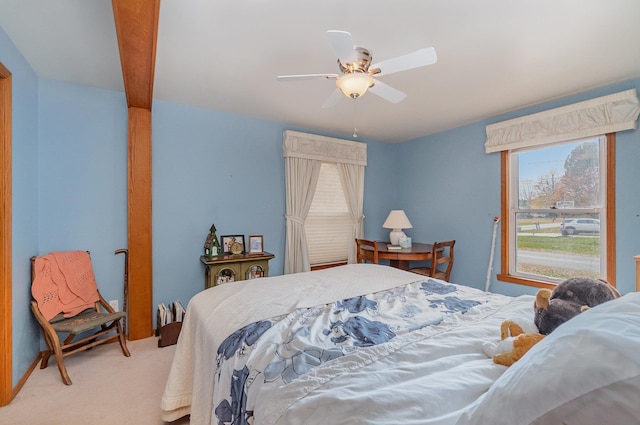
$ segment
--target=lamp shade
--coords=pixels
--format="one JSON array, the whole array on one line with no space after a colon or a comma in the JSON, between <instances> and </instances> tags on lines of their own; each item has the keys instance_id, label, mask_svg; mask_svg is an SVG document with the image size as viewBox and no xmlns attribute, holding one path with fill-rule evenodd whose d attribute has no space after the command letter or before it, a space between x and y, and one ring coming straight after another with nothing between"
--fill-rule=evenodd
<instances>
[{"instance_id":1,"label":"lamp shade","mask_svg":"<svg viewBox=\"0 0 640 425\"><path fill-rule=\"evenodd\" d=\"M355 99L364 94L373 84L373 78L366 73L358 72L353 72L351 73L347 73L338 78L336 82L337 87L348 97Z\"/></svg>"},{"instance_id":2,"label":"lamp shade","mask_svg":"<svg viewBox=\"0 0 640 425\"><path fill-rule=\"evenodd\" d=\"M400 229L413 228L408 218L403 210L392 210L383 224L383 228L394 229Z\"/></svg>"},{"instance_id":3,"label":"lamp shade","mask_svg":"<svg viewBox=\"0 0 640 425\"><path fill-rule=\"evenodd\" d=\"M392 229L390 233L390 241L392 245L399 245L400 238L406 236L402 230L406 228L413 228L408 218L403 210L392 210L383 224L383 228L387 228Z\"/></svg>"}]
</instances>

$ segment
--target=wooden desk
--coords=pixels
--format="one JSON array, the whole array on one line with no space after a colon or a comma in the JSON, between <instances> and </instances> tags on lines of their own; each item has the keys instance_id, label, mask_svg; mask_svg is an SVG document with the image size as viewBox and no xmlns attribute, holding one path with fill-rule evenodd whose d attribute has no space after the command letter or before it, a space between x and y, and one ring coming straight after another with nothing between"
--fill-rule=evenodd
<instances>
[{"instance_id":1,"label":"wooden desk","mask_svg":"<svg viewBox=\"0 0 640 425\"><path fill-rule=\"evenodd\" d=\"M385 259L390 261L390 266L405 270L409 270L409 265L410 261L420 261L431 260L432 256L432 244L416 243L412 243L411 248L407 248L391 250L386 247L391 242L386 242L378 241L379 259Z\"/></svg>"}]
</instances>

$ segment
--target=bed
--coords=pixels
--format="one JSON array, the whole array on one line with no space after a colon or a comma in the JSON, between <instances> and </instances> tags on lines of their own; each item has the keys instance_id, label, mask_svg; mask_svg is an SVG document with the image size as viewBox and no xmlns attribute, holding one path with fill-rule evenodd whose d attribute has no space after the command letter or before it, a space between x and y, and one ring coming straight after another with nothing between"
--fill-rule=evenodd
<instances>
[{"instance_id":1,"label":"bed","mask_svg":"<svg viewBox=\"0 0 640 425\"><path fill-rule=\"evenodd\" d=\"M635 424L640 414L637 399L640 388L640 294L634 293L586 311L553 331L510 368L495 364L486 353L486 344L498 341L500 325L503 320L532 317L533 296L510 297L421 276L390 267L371 264L354 264L331 269L224 284L201 292L190 301L161 403L163 419L170 422L190 413L190 424L428 424L447 425L560 423L601 424Z\"/></svg>"}]
</instances>

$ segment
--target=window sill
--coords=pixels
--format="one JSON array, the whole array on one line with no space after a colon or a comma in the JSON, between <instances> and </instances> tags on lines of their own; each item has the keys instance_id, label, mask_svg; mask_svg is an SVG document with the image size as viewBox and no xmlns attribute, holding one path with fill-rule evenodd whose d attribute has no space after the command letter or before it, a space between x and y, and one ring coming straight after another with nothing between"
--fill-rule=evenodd
<instances>
[{"instance_id":1,"label":"window sill","mask_svg":"<svg viewBox=\"0 0 640 425\"><path fill-rule=\"evenodd\" d=\"M329 264L314 265L310 267L311 271L313 271L330 268L345 265L348 263L345 260L344 262L328 263Z\"/></svg>"},{"instance_id":2,"label":"window sill","mask_svg":"<svg viewBox=\"0 0 640 425\"><path fill-rule=\"evenodd\" d=\"M529 286L535 287L542 288L554 289L557 285L551 283L518 277L510 275L498 274L496 278L500 281L512 283Z\"/></svg>"}]
</instances>

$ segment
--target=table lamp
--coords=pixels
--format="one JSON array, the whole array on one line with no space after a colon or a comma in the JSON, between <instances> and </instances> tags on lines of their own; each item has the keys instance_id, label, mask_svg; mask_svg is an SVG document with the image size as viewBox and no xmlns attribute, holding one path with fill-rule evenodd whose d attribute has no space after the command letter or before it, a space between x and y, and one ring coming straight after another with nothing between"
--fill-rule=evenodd
<instances>
[{"instance_id":1,"label":"table lamp","mask_svg":"<svg viewBox=\"0 0 640 425\"><path fill-rule=\"evenodd\" d=\"M390 233L390 241L392 245L399 245L399 241L401 237L406 236L402 230L406 228L412 228L412 226L404 211L402 210L392 210L383 224L383 228L392 229Z\"/></svg>"}]
</instances>

